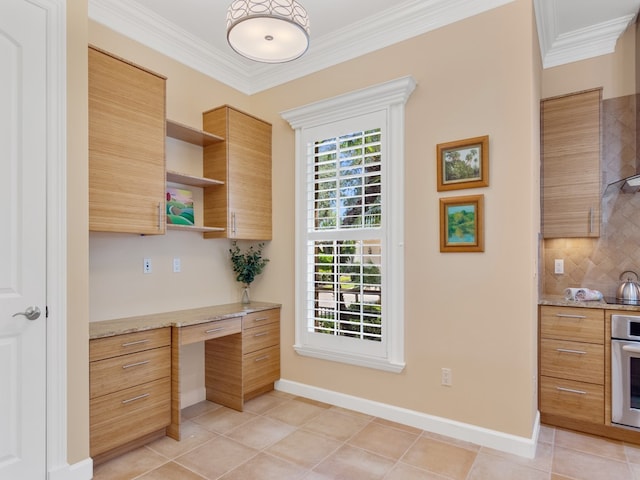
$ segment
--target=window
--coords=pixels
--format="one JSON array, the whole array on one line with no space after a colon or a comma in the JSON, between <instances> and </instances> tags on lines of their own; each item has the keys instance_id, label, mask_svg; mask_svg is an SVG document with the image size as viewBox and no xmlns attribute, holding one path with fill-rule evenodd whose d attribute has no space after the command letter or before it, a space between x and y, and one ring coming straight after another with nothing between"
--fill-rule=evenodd
<instances>
[{"instance_id":1,"label":"window","mask_svg":"<svg viewBox=\"0 0 640 480\"><path fill-rule=\"evenodd\" d=\"M413 79L407 77L282 113L296 130L296 350L299 354L398 372L404 368L404 326L403 293L404 266L403 249L404 104L415 87Z\"/></svg>"}]
</instances>

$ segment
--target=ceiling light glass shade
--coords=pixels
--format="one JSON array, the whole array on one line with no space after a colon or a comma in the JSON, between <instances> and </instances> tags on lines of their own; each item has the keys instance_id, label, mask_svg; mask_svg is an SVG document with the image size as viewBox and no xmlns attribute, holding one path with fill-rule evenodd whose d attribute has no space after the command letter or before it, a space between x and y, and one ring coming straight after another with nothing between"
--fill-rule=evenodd
<instances>
[{"instance_id":1,"label":"ceiling light glass shade","mask_svg":"<svg viewBox=\"0 0 640 480\"><path fill-rule=\"evenodd\" d=\"M238 53L252 60L268 63L280 63L293 60L304 54L308 48L309 42L309 19L306 11L296 0L235 0L229 7L227 13L227 39L230 46Z\"/></svg>"}]
</instances>

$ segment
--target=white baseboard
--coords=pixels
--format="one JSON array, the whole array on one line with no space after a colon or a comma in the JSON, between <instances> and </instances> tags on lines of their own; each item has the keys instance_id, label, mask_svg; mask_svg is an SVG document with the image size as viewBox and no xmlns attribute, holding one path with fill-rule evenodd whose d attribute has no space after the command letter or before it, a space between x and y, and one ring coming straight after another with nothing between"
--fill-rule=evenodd
<instances>
[{"instance_id":1,"label":"white baseboard","mask_svg":"<svg viewBox=\"0 0 640 480\"><path fill-rule=\"evenodd\" d=\"M206 387L194 389L185 392L181 392L180 398L181 404L181 408L185 408L192 405L196 404L202 401L206 400Z\"/></svg>"},{"instance_id":2,"label":"white baseboard","mask_svg":"<svg viewBox=\"0 0 640 480\"><path fill-rule=\"evenodd\" d=\"M398 407L308 385L281 379L275 383L276 390L319 401L347 409L353 410L427 431L524 457L531 458L535 456L537 441L540 428L540 417L537 413L531 438L521 437L481 427Z\"/></svg>"},{"instance_id":3,"label":"white baseboard","mask_svg":"<svg viewBox=\"0 0 640 480\"><path fill-rule=\"evenodd\" d=\"M72 465L65 465L48 471L47 480L91 480L93 477L93 462L91 458L88 458Z\"/></svg>"}]
</instances>

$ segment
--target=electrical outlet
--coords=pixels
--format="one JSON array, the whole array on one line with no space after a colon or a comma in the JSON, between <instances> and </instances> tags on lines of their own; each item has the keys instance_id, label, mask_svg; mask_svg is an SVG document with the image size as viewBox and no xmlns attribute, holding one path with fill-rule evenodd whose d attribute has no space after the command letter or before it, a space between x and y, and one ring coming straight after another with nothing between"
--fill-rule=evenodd
<instances>
[{"instance_id":1,"label":"electrical outlet","mask_svg":"<svg viewBox=\"0 0 640 480\"><path fill-rule=\"evenodd\" d=\"M562 259L555 259L554 262L554 273L557 274L564 274L564 260Z\"/></svg>"},{"instance_id":2,"label":"electrical outlet","mask_svg":"<svg viewBox=\"0 0 640 480\"><path fill-rule=\"evenodd\" d=\"M180 258L174 258L173 261L173 272L175 273L179 273L181 270L181 262Z\"/></svg>"},{"instance_id":3,"label":"electrical outlet","mask_svg":"<svg viewBox=\"0 0 640 480\"><path fill-rule=\"evenodd\" d=\"M143 261L143 273L148 274L152 272L152 266L151 259L149 258L145 258Z\"/></svg>"},{"instance_id":4,"label":"electrical outlet","mask_svg":"<svg viewBox=\"0 0 640 480\"><path fill-rule=\"evenodd\" d=\"M452 386L452 370L449 368L442 368L441 371L441 384L445 386Z\"/></svg>"}]
</instances>

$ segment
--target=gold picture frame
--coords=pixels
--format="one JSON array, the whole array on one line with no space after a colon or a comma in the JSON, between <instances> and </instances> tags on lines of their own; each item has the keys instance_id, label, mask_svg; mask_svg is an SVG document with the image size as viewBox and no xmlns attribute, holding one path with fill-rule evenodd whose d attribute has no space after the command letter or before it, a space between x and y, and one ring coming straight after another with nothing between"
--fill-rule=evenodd
<instances>
[{"instance_id":1,"label":"gold picture frame","mask_svg":"<svg viewBox=\"0 0 640 480\"><path fill-rule=\"evenodd\" d=\"M440 198L440 252L484 252L484 195L466 196Z\"/></svg>"},{"instance_id":2,"label":"gold picture frame","mask_svg":"<svg viewBox=\"0 0 640 480\"><path fill-rule=\"evenodd\" d=\"M489 186L489 136L487 135L437 145L437 191L445 191Z\"/></svg>"}]
</instances>

